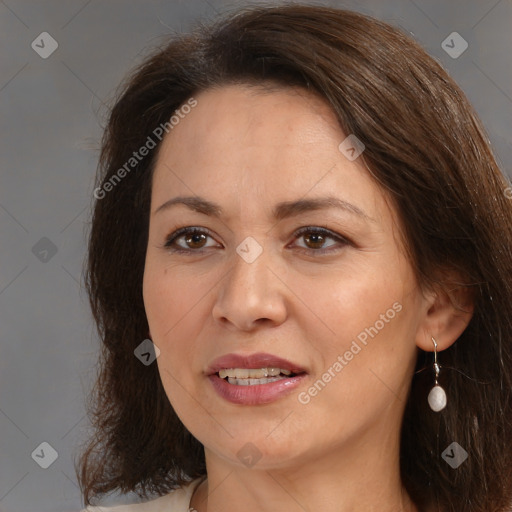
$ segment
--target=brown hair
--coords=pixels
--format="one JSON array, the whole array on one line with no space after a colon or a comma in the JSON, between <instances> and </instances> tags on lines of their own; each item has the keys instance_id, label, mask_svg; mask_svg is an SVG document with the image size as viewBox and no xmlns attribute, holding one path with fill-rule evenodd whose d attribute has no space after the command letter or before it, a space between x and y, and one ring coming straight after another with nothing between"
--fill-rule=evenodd
<instances>
[{"instance_id":1,"label":"brown hair","mask_svg":"<svg viewBox=\"0 0 512 512\"><path fill-rule=\"evenodd\" d=\"M476 305L472 321L457 341L439 355L442 370L439 383L449 392L449 407L437 414L429 409L426 398L432 383L432 371L418 371L432 364L432 355L421 350L404 415L401 437L401 469L403 483L417 506L447 512L504 512L512 501L512 202L504 195L508 184L497 165L483 129L462 91L435 60L401 31L369 17L345 10L297 4L246 8L209 26L200 26L190 34L177 36L146 60L130 77L112 109L103 139L98 186L103 187L162 124L193 95L206 89L233 83L297 85L321 95L331 105L345 134L354 134L367 146L363 155L373 177L392 198L404 227L405 242L420 285L454 287L444 277L446 269L456 271L461 285L471 288ZM138 162L113 188L94 203L86 283L93 312L103 344L100 372L91 406L96 433L83 452L77 469L85 503L113 490L137 492L141 496L164 493L206 473L203 448L178 419L164 392L156 364L145 366L132 353L149 332L141 293L148 229L152 171L157 153L157 149ZM455 441L469 453L467 460L454 471L440 456L445 448Z\"/></svg>"}]
</instances>

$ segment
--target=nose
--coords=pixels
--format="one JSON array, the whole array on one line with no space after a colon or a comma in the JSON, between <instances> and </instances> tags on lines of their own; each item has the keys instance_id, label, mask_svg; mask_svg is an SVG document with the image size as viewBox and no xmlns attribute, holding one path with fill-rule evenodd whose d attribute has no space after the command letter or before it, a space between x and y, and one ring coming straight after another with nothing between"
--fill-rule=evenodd
<instances>
[{"instance_id":1,"label":"nose","mask_svg":"<svg viewBox=\"0 0 512 512\"><path fill-rule=\"evenodd\" d=\"M232 268L221 281L215 303L212 312L215 321L220 322L232 330L250 331L264 325L275 326L282 324L287 317L286 296L286 286L279 275L278 265L272 262L269 254L265 251L254 261L249 263L237 254L234 254Z\"/></svg>"}]
</instances>

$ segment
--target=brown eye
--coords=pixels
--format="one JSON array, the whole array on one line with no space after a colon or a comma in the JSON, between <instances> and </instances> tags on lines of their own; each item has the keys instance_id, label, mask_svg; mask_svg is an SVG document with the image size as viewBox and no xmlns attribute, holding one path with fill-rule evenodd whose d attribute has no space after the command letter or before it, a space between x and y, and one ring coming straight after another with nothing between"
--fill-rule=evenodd
<instances>
[{"instance_id":1,"label":"brown eye","mask_svg":"<svg viewBox=\"0 0 512 512\"><path fill-rule=\"evenodd\" d=\"M201 233L196 233L185 237L185 243L191 248L202 248L203 246L206 242L207 237L205 234Z\"/></svg>"},{"instance_id":2,"label":"brown eye","mask_svg":"<svg viewBox=\"0 0 512 512\"><path fill-rule=\"evenodd\" d=\"M174 252L183 253L201 252L202 250L214 246L212 245L206 245L209 238L213 240L213 238L206 229L194 227L187 227L179 229L167 237L164 246L167 249Z\"/></svg>"},{"instance_id":3,"label":"brown eye","mask_svg":"<svg viewBox=\"0 0 512 512\"><path fill-rule=\"evenodd\" d=\"M316 233L312 233L314 234L308 234L303 236L303 238L310 247L311 248L316 249L320 249L325 242L325 238L324 235Z\"/></svg>"},{"instance_id":4,"label":"brown eye","mask_svg":"<svg viewBox=\"0 0 512 512\"><path fill-rule=\"evenodd\" d=\"M344 246L352 244L349 240L342 236L324 228L316 227L305 227L297 231L294 236L298 240L302 239L304 241L304 245L298 245L299 248L311 254L322 254L338 250ZM333 241L329 245L325 245L329 239Z\"/></svg>"}]
</instances>

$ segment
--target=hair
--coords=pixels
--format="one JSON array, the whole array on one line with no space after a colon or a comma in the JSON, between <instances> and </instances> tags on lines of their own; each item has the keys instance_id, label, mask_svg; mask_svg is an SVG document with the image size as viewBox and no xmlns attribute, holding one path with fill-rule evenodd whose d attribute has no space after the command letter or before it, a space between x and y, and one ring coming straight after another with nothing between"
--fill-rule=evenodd
<instances>
[{"instance_id":1,"label":"hair","mask_svg":"<svg viewBox=\"0 0 512 512\"><path fill-rule=\"evenodd\" d=\"M289 4L245 8L207 24L198 24L190 33L172 36L131 73L117 96L103 136L97 183L102 190L148 139L181 106L201 91L232 84L289 87L298 86L326 99L345 134L354 134L365 144L364 160L372 177L391 198L402 224L407 252L419 284L425 289L440 287L452 296L454 288L470 290L475 305L470 323L455 343L438 355L442 368L439 382L448 392L449 404L441 413L432 413L426 399L433 382L432 365L432 354L420 350L403 418L401 433L400 466L403 484L417 507L449 512L502 512L512 504L512 202L507 198L508 182L499 168L483 128L468 100L446 71L409 36L390 25L358 13L328 7ZM191 435L175 413L165 393L156 364L145 366L134 356L134 349L148 336L148 325L141 292L148 232L152 174L159 144L110 190L95 201L88 250L86 285L102 345L99 372L88 406L96 434L85 445L76 469L86 505L112 491L162 495L206 473L203 445ZM454 441L469 453L467 460L454 471L440 455Z\"/></svg>"}]
</instances>

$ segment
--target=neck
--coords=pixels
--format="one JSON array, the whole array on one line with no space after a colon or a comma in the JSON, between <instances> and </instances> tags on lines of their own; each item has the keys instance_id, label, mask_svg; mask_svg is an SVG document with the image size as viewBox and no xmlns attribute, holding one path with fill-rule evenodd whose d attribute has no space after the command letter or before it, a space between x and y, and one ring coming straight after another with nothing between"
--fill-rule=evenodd
<instances>
[{"instance_id":1,"label":"neck","mask_svg":"<svg viewBox=\"0 0 512 512\"><path fill-rule=\"evenodd\" d=\"M418 512L403 487L400 478L397 439L388 439L369 450L362 438L360 443L345 445L337 450L331 448L325 453L305 454L286 464L271 464L257 469L258 464L249 469L221 458L211 451L205 450L208 479L197 488L190 505L197 512L225 512L226 508L248 512L273 512L280 508L292 512L299 512L320 510L327 512Z\"/></svg>"}]
</instances>

